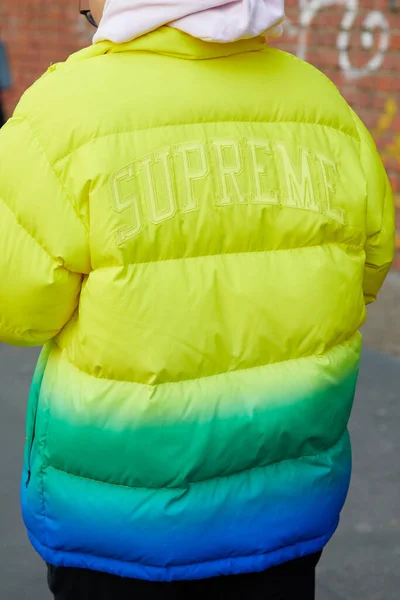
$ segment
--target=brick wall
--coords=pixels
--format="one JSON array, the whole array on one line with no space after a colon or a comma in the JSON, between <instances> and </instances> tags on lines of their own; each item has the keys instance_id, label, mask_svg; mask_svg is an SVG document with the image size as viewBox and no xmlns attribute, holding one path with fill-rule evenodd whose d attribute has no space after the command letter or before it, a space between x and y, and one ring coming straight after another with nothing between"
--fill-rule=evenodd
<instances>
[{"instance_id":1,"label":"brick wall","mask_svg":"<svg viewBox=\"0 0 400 600\"><path fill-rule=\"evenodd\" d=\"M319 67L338 85L344 95L373 132L389 173L397 200L399 236L397 240L398 252L395 265L400 270L400 0L291 0L287 0L287 15L289 19L285 35L277 45L304 58ZM0 0L0 34L8 47L14 79L14 87L4 95L6 110L9 115L22 92L53 62L64 60L66 56L89 43L92 30L78 13L78 0Z\"/></svg>"},{"instance_id":2,"label":"brick wall","mask_svg":"<svg viewBox=\"0 0 400 600\"><path fill-rule=\"evenodd\" d=\"M14 85L12 89L4 94L5 105L7 114L11 113L21 94L36 79L44 72L51 63L62 61L70 54L90 43L90 36L93 32L84 18L79 15L79 0L0 0L0 34L7 47L13 73Z\"/></svg>"}]
</instances>

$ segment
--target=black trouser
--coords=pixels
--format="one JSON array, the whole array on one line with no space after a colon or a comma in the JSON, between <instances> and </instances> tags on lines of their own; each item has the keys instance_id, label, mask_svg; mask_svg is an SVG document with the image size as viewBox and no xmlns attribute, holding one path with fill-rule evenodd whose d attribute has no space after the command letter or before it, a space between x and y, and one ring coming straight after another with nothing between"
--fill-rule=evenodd
<instances>
[{"instance_id":1,"label":"black trouser","mask_svg":"<svg viewBox=\"0 0 400 600\"><path fill-rule=\"evenodd\" d=\"M243 600L315 600L315 569L320 557L320 553L293 561L261 573L223 577L196 581L182 581L170 583L162 583L120 578L102 573L70 568L56 568L49 566L48 577L50 588L56 600L140 600L144 599L167 600L192 600L202 596L207 600Z\"/></svg>"}]
</instances>

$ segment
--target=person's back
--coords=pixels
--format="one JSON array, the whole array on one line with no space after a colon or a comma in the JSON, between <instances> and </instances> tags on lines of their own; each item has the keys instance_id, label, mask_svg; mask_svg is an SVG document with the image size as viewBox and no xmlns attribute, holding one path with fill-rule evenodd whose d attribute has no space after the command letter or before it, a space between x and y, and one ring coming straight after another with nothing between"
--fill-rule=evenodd
<instances>
[{"instance_id":1,"label":"person's back","mask_svg":"<svg viewBox=\"0 0 400 600\"><path fill-rule=\"evenodd\" d=\"M393 258L393 205L388 180L369 135L330 81L312 67L285 53L266 47L262 37L225 44L204 42L176 29L164 27L123 44L101 41L56 67L24 96L13 118L1 133L0 215L5 233L0 240L0 341L25 345L47 344L38 365L29 403L27 442L22 496L24 517L33 545L50 565L83 568L149 581L192 580L262 571L320 551L334 533L348 489L352 461L347 428L356 385L366 304L375 298Z\"/></svg>"}]
</instances>

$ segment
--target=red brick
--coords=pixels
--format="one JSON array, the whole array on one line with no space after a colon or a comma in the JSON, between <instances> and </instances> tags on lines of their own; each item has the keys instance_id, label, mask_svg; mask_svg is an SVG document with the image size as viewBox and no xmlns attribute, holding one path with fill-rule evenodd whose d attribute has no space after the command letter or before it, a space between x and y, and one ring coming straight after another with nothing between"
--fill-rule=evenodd
<instances>
[{"instance_id":1,"label":"red brick","mask_svg":"<svg viewBox=\"0 0 400 600\"><path fill-rule=\"evenodd\" d=\"M391 36L390 46L392 51L395 50L399 51L400 49L400 34L396 34ZM398 27L399 29L399 24Z\"/></svg>"}]
</instances>

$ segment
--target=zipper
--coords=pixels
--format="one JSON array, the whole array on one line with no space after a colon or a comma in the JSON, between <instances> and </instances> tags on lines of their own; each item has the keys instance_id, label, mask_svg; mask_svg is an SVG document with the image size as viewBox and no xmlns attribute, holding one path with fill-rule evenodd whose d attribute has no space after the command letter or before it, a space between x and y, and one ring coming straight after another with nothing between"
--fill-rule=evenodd
<instances>
[{"instance_id":1,"label":"zipper","mask_svg":"<svg viewBox=\"0 0 400 600\"><path fill-rule=\"evenodd\" d=\"M38 360L32 382L28 400L27 421L27 431L25 449L24 463L27 473L25 483L26 488L28 487L31 480L32 472L32 460L33 448L36 437L37 422L42 381L51 349L52 343L50 342L44 346Z\"/></svg>"},{"instance_id":2,"label":"zipper","mask_svg":"<svg viewBox=\"0 0 400 600\"><path fill-rule=\"evenodd\" d=\"M38 405L39 403L37 398L34 413L33 427L32 428L31 437L26 440L27 444L30 441L29 445L27 466L28 472L26 480L26 488L28 488L31 478L32 459L33 445L35 440L36 434L36 428L38 409Z\"/></svg>"}]
</instances>

